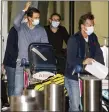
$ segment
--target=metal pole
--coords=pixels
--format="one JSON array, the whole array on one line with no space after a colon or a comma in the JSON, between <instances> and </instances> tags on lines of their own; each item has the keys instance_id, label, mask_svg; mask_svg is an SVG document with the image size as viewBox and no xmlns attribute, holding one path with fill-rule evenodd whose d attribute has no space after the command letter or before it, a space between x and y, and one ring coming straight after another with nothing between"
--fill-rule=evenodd
<instances>
[{"instance_id":1,"label":"metal pole","mask_svg":"<svg viewBox=\"0 0 109 112\"><path fill-rule=\"evenodd\" d=\"M94 77L90 76L84 76L83 78L82 76L82 80L83 94L83 102L82 100L83 104L83 111L98 111L98 112L102 111L102 99L101 101L102 95L102 81Z\"/></svg>"},{"instance_id":2,"label":"metal pole","mask_svg":"<svg viewBox=\"0 0 109 112\"><path fill-rule=\"evenodd\" d=\"M76 2L72 1L69 1L69 31L70 35L73 35L74 33L74 3Z\"/></svg>"},{"instance_id":3,"label":"metal pole","mask_svg":"<svg viewBox=\"0 0 109 112\"><path fill-rule=\"evenodd\" d=\"M56 112L56 111L60 112L64 112L65 111L64 106L65 108L65 103L64 90L64 86L55 84L49 84L51 85L46 85L44 89L44 96L45 94L44 98L45 96L44 101L44 107L45 105L44 110L48 112L48 111L53 112L53 111Z\"/></svg>"}]
</instances>

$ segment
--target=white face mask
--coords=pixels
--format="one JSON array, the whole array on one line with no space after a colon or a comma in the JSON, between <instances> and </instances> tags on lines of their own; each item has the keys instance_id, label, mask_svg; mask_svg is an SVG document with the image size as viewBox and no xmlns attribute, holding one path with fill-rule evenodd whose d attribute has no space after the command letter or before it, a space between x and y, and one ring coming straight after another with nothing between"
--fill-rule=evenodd
<instances>
[{"instance_id":1,"label":"white face mask","mask_svg":"<svg viewBox=\"0 0 109 112\"><path fill-rule=\"evenodd\" d=\"M23 19L21 23L25 23L29 21L28 20L26 17L25 19Z\"/></svg>"},{"instance_id":2,"label":"white face mask","mask_svg":"<svg viewBox=\"0 0 109 112\"><path fill-rule=\"evenodd\" d=\"M57 28L59 26L60 22L52 21L51 25L53 26L51 27Z\"/></svg>"},{"instance_id":3,"label":"white face mask","mask_svg":"<svg viewBox=\"0 0 109 112\"><path fill-rule=\"evenodd\" d=\"M32 23L34 26L38 25L40 21L38 20L40 19L34 19Z\"/></svg>"},{"instance_id":4,"label":"white face mask","mask_svg":"<svg viewBox=\"0 0 109 112\"><path fill-rule=\"evenodd\" d=\"M86 35L91 35L94 31L94 26L90 26L92 27L86 27L87 29L87 31L84 31L88 34Z\"/></svg>"}]
</instances>

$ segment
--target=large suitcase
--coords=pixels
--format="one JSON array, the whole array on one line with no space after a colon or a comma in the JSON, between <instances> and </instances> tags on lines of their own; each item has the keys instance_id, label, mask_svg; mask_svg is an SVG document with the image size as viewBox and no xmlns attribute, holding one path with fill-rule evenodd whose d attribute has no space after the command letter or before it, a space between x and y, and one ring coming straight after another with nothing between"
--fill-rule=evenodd
<instances>
[{"instance_id":1,"label":"large suitcase","mask_svg":"<svg viewBox=\"0 0 109 112\"><path fill-rule=\"evenodd\" d=\"M28 55L30 67L31 72L33 73L36 72L34 73L41 71L47 71L55 73L56 71L56 60L53 47L52 46L52 45L45 43L47 44L43 43L31 43L28 48ZM41 55L43 55L44 58L47 58L45 60L38 55L41 53ZM41 52L39 53L37 54L33 49L37 50L38 52Z\"/></svg>"}]
</instances>

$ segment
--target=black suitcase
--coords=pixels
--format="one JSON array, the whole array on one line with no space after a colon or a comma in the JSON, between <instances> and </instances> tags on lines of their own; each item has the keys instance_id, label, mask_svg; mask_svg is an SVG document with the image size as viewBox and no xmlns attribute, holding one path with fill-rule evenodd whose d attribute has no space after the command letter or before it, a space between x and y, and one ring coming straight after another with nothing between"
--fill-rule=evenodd
<instances>
[{"instance_id":1,"label":"black suitcase","mask_svg":"<svg viewBox=\"0 0 109 112\"><path fill-rule=\"evenodd\" d=\"M29 60L30 70L33 74L34 73L41 71L47 71L51 72L56 73L56 60L53 47L52 46L52 45L45 43L47 44L43 43L31 43L28 48L28 56ZM33 51L32 50L33 48L37 49L47 60L45 61L37 54Z\"/></svg>"}]
</instances>

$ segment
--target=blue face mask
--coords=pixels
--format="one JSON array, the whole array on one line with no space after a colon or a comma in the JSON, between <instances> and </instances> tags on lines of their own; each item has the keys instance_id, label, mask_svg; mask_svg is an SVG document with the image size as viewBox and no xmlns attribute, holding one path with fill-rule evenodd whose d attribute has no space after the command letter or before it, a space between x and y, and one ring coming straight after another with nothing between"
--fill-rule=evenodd
<instances>
[{"instance_id":1,"label":"blue face mask","mask_svg":"<svg viewBox=\"0 0 109 112\"><path fill-rule=\"evenodd\" d=\"M52 21L51 25L53 26L51 27L57 28L59 26L60 22L54 21Z\"/></svg>"},{"instance_id":2,"label":"blue face mask","mask_svg":"<svg viewBox=\"0 0 109 112\"><path fill-rule=\"evenodd\" d=\"M94 26L89 26L91 27L86 27L87 31L84 31L88 34L86 35L91 35L94 31Z\"/></svg>"},{"instance_id":3,"label":"blue face mask","mask_svg":"<svg viewBox=\"0 0 109 112\"><path fill-rule=\"evenodd\" d=\"M35 20L31 23L35 26L37 25L41 22L40 21L39 19L33 19Z\"/></svg>"}]
</instances>

